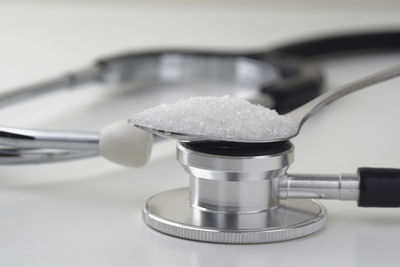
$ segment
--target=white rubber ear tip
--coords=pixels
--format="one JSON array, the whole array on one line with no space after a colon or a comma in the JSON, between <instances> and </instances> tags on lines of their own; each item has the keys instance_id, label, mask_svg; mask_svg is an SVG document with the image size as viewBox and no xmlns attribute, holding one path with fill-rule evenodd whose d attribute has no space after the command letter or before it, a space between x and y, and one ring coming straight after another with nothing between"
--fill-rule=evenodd
<instances>
[{"instance_id":1,"label":"white rubber ear tip","mask_svg":"<svg viewBox=\"0 0 400 267\"><path fill-rule=\"evenodd\" d=\"M105 158L115 163L129 167L142 167L148 162L151 152L153 140L153 135L150 133L128 124L126 121L121 121L109 125L102 129L100 133L100 140L99 144L100 150L100 154Z\"/></svg>"}]
</instances>

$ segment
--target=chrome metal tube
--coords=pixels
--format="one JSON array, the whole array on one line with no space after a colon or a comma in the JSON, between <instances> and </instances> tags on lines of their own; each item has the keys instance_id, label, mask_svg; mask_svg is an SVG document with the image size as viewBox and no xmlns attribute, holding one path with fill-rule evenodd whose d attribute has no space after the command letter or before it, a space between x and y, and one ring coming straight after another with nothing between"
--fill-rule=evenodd
<instances>
[{"instance_id":1,"label":"chrome metal tube","mask_svg":"<svg viewBox=\"0 0 400 267\"><path fill-rule=\"evenodd\" d=\"M208 179L204 179L190 175L190 202L193 207L209 211L228 212L233 213L258 212L275 207L278 203L277 197L273 193L273 189L278 179L277 177L265 180L253 181L221 181Z\"/></svg>"},{"instance_id":2,"label":"chrome metal tube","mask_svg":"<svg viewBox=\"0 0 400 267\"><path fill-rule=\"evenodd\" d=\"M243 213L257 213L262 211L271 210L279 204L276 193L276 188L278 188L278 181L282 175L285 175L286 170L293 160L294 147L290 146L283 151L279 151L274 154L258 156L234 156L211 154L195 151L181 143L177 144L177 158L184 168L190 175L190 195L189 202L194 209L216 212L236 214Z\"/></svg>"},{"instance_id":3,"label":"chrome metal tube","mask_svg":"<svg viewBox=\"0 0 400 267\"><path fill-rule=\"evenodd\" d=\"M18 164L41 163L61 161L94 156L98 154L98 150L99 134L94 132L34 130L5 127L0 126L0 165L7 164ZM44 94L64 89L71 88L87 83L100 81L102 76L103 71L99 66L95 66L75 72L67 74L61 77L19 88L0 94L0 109L19 102L35 98Z\"/></svg>"},{"instance_id":4,"label":"chrome metal tube","mask_svg":"<svg viewBox=\"0 0 400 267\"><path fill-rule=\"evenodd\" d=\"M52 92L63 89L75 87L81 85L92 82L100 81L103 70L96 66L94 67L89 67L89 68L67 74L60 77L45 81L36 83L31 85L19 88L14 89L0 94L0 109L22 101L32 99L47 93Z\"/></svg>"},{"instance_id":5,"label":"chrome metal tube","mask_svg":"<svg viewBox=\"0 0 400 267\"><path fill-rule=\"evenodd\" d=\"M0 165L8 165L29 164L33 164L55 162L85 158L94 156L98 155L98 151L92 150L85 151L83 150L73 150L51 149L30 149L8 148L0 148Z\"/></svg>"},{"instance_id":6,"label":"chrome metal tube","mask_svg":"<svg viewBox=\"0 0 400 267\"><path fill-rule=\"evenodd\" d=\"M4 127L0 127L0 145L12 148L27 149L59 149L86 150L98 151L99 133L95 132L56 131L44 130L38 130Z\"/></svg>"},{"instance_id":7,"label":"chrome metal tube","mask_svg":"<svg viewBox=\"0 0 400 267\"><path fill-rule=\"evenodd\" d=\"M99 134L94 132L68 132L56 131L34 130L22 129L6 127L0 127L0 165L17 164L42 163L62 161L89 157L98 155L99 151L98 145L99 141Z\"/></svg>"},{"instance_id":8,"label":"chrome metal tube","mask_svg":"<svg viewBox=\"0 0 400 267\"><path fill-rule=\"evenodd\" d=\"M354 174L319 175L299 174L287 174L279 179L278 197L282 199L293 198L327 199L350 200L358 200L359 194L359 179L358 175Z\"/></svg>"}]
</instances>

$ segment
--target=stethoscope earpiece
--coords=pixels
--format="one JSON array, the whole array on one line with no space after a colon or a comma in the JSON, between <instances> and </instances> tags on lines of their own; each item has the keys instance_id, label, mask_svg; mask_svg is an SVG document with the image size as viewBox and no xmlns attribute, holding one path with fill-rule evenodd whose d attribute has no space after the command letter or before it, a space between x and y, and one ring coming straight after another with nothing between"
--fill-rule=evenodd
<instances>
[{"instance_id":1,"label":"stethoscope earpiece","mask_svg":"<svg viewBox=\"0 0 400 267\"><path fill-rule=\"evenodd\" d=\"M126 121L120 121L109 125L101 130L99 141L99 149L100 155L109 160L120 165L137 168L142 167L147 163L150 157L153 143L153 134L150 133L131 125Z\"/></svg>"}]
</instances>

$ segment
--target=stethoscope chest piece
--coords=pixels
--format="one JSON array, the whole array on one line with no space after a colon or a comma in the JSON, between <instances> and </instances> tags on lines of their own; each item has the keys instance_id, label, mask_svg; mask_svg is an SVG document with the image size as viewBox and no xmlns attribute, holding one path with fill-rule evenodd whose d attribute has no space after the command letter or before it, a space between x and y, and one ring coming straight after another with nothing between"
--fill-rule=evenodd
<instances>
[{"instance_id":1,"label":"stethoscope chest piece","mask_svg":"<svg viewBox=\"0 0 400 267\"><path fill-rule=\"evenodd\" d=\"M290 142L282 142L267 147L257 144L257 149L251 146L246 154L246 148L237 149L229 144L194 144L177 143L177 158L184 168L190 175L190 184L188 188L182 188L160 193L150 198L147 202L143 212L144 221L152 228L160 232L177 237L193 240L218 243L264 243L288 240L297 238L311 234L321 229L325 224L327 214L325 209L318 201L307 199L279 199L279 187L286 174L286 170L292 162L294 148Z\"/></svg>"}]
</instances>

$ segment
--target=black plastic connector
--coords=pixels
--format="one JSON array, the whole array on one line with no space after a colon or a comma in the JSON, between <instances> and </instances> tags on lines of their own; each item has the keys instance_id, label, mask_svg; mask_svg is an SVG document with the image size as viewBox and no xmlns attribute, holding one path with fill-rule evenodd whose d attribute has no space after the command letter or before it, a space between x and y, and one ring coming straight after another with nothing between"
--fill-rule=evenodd
<instances>
[{"instance_id":1,"label":"black plastic connector","mask_svg":"<svg viewBox=\"0 0 400 267\"><path fill-rule=\"evenodd\" d=\"M360 178L360 193L358 201L358 206L363 207L400 207L400 169L384 168L358 168L358 174Z\"/></svg>"}]
</instances>

